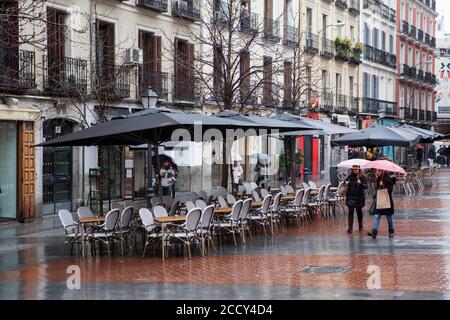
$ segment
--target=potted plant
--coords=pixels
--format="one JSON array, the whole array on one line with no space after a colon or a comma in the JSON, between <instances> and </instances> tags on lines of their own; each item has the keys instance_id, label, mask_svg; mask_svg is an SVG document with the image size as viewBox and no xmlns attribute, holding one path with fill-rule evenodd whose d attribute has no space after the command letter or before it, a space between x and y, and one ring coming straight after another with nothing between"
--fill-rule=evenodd
<instances>
[{"instance_id":1,"label":"potted plant","mask_svg":"<svg viewBox=\"0 0 450 320\"><path fill-rule=\"evenodd\" d=\"M352 57L354 61L359 63L361 60L362 55L364 51L364 47L362 43L361 42L357 42L354 46L352 50Z\"/></svg>"},{"instance_id":2,"label":"potted plant","mask_svg":"<svg viewBox=\"0 0 450 320\"><path fill-rule=\"evenodd\" d=\"M344 38L346 39L340 39L338 36L335 41L336 52L336 56L341 59L346 61L350 58L351 54L352 46L351 48L351 43L350 39Z\"/></svg>"}]
</instances>

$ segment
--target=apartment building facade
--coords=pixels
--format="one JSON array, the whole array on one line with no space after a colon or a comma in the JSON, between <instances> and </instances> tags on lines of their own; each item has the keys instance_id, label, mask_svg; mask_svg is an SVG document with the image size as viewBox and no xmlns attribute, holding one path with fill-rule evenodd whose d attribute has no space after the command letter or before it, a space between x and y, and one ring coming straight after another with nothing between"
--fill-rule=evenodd
<instances>
[{"instance_id":1,"label":"apartment building facade","mask_svg":"<svg viewBox=\"0 0 450 320\"><path fill-rule=\"evenodd\" d=\"M190 35L199 30L200 7L197 2L180 0L92 1L5 1L0 4L3 19L0 37L0 157L0 218L28 221L43 214L53 213L61 209L73 209L89 199L89 168L108 167L110 172L103 178L113 199L125 199L145 195L146 152L125 147L80 147L34 148L34 144L116 117L143 109L141 97L149 86L158 93L160 105L178 109L200 111L196 98L193 71L188 64L193 60L194 48ZM25 18L29 14L36 18Z\"/></svg>"},{"instance_id":2,"label":"apartment building facade","mask_svg":"<svg viewBox=\"0 0 450 320\"><path fill-rule=\"evenodd\" d=\"M436 23L437 12L436 11L436 2L433 0L397 0L398 13L397 22L397 55L398 59L396 95L399 106L399 117L401 121L421 126L430 129L436 121L436 115L434 93L437 82L435 73Z\"/></svg>"}]
</instances>

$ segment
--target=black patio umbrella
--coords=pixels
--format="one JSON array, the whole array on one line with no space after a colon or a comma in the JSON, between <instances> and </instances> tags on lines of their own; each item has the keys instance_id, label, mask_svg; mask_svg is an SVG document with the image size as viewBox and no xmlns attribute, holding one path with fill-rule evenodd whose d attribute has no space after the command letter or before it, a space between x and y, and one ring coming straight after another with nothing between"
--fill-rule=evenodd
<instances>
[{"instance_id":1,"label":"black patio umbrella","mask_svg":"<svg viewBox=\"0 0 450 320\"><path fill-rule=\"evenodd\" d=\"M405 130L421 135L421 137L420 142L431 143L442 138L444 136L443 135L434 131L416 127L415 126L407 125L406 124L399 127Z\"/></svg>"},{"instance_id":2,"label":"black patio umbrella","mask_svg":"<svg viewBox=\"0 0 450 320\"><path fill-rule=\"evenodd\" d=\"M285 112L273 118L283 121L286 121L295 123L301 126L307 126L313 129L320 130L324 133L328 135L333 134L344 134L354 132L358 131L357 130L338 125L325 122L325 121L316 120L299 116Z\"/></svg>"},{"instance_id":3,"label":"black patio umbrella","mask_svg":"<svg viewBox=\"0 0 450 320\"><path fill-rule=\"evenodd\" d=\"M374 125L374 126L352 133L347 134L341 137L331 141L332 146L348 146L353 147L364 146L369 147L392 146L409 147L415 144L420 140L421 136L397 127L390 127L378 125Z\"/></svg>"}]
</instances>

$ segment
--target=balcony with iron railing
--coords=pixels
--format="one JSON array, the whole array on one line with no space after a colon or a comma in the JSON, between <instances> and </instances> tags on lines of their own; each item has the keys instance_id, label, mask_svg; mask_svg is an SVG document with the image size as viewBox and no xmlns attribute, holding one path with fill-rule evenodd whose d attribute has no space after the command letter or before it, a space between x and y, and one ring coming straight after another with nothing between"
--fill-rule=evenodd
<instances>
[{"instance_id":1,"label":"balcony with iron railing","mask_svg":"<svg viewBox=\"0 0 450 320\"><path fill-rule=\"evenodd\" d=\"M334 41L324 38L322 40L322 48L321 55L329 58L333 58L334 56Z\"/></svg>"},{"instance_id":2,"label":"balcony with iron railing","mask_svg":"<svg viewBox=\"0 0 450 320\"><path fill-rule=\"evenodd\" d=\"M421 42L424 42L424 34L423 30L418 29L417 32L417 40Z\"/></svg>"},{"instance_id":3,"label":"balcony with iron railing","mask_svg":"<svg viewBox=\"0 0 450 320\"><path fill-rule=\"evenodd\" d=\"M144 93L147 88L150 87L157 93L160 99L168 100L168 84L169 74L164 72L148 70L144 70L140 66L139 75L139 89L141 93Z\"/></svg>"},{"instance_id":4,"label":"balcony with iron railing","mask_svg":"<svg viewBox=\"0 0 450 320\"><path fill-rule=\"evenodd\" d=\"M410 67L410 78L414 80L417 79L417 68L415 67Z\"/></svg>"},{"instance_id":5,"label":"balcony with iron railing","mask_svg":"<svg viewBox=\"0 0 450 320\"><path fill-rule=\"evenodd\" d=\"M360 4L359 0L349 0L349 6L348 11L353 14L355 15L359 15L360 13Z\"/></svg>"},{"instance_id":6,"label":"balcony with iron railing","mask_svg":"<svg viewBox=\"0 0 450 320\"><path fill-rule=\"evenodd\" d=\"M172 15L176 17L179 17L187 20L194 21L198 21L201 19L200 12L200 7L197 1L191 0L187 1L179 0L173 0L172 5Z\"/></svg>"},{"instance_id":7,"label":"balcony with iron railing","mask_svg":"<svg viewBox=\"0 0 450 320\"><path fill-rule=\"evenodd\" d=\"M419 69L417 72L417 78L419 81L423 81L425 80L425 76L424 71Z\"/></svg>"},{"instance_id":8,"label":"balcony with iron railing","mask_svg":"<svg viewBox=\"0 0 450 320\"><path fill-rule=\"evenodd\" d=\"M417 118L421 121L426 121L425 112L425 110L419 110L418 112L419 118Z\"/></svg>"},{"instance_id":9,"label":"balcony with iron railing","mask_svg":"<svg viewBox=\"0 0 450 320\"><path fill-rule=\"evenodd\" d=\"M335 112L343 114L348 112L347 101L347 96L342 94L336 94L336 101L335 108Z\"/></svg>"},{"instance_id":10,"label":"balcony with iron railing","mask_svg":"<svg viewBox=\"0 0 450 320\"><path fill-rule=\"evenodd\" d=\"M435 122L437 121L437 112L432 112L432 121Z\"/></svg>"},{"instance_id":11,"label":"balcony with iron railing","mask_svg":"<svg viewBox=\"0 0 450 320\"><path fill-rule=\"evenodd\" d=\"M410 30L409 28L409 24L408 22L403 20L402 23L402 27L401 32L406 35L409 35Z\"/></svg>"},{"instance_id":12,"label":"balcony with iron railing","mask_svg":"<svg viewBox=\"0 0 450 320\"><path fill-rule=\"evenodd\" d=\"M340 8L341 9L346 10L348 8L347 1L348 0L335 0L335 3L336 7Z\"/></svg>"},{"instance_id":13,"label":"balcony with iron railing","mask_svg":"<svg viewBox=\"0 0 450 320\"><path fill-rule=\"evenodd\" d=\"M249 13L245 11L241 11L240 18L240 30L241 32L250 33L254 33L259 31L259 18L258 14L254 13Z\"/></svg>"},{"instance_id":14,"label":"balcony with iron railing","mask_svg":"<svg viewBox=\"0 0 450 320\"><path fill-rule=\"evenodd\" d=\"M425 72L425 83L432 85L436 85L437 83L437 79L436 75L433 74L429 72Z\"/></svg>"},{"instance_id":15,"label":"balcony with iron railing","mask_svg":"<svg viewBox=\"0 0 450 320\"><path fill-rule=\"evenodd\" d=\"M216 24L223 24L221 25L227 24L230 18L230 17L227 11L228 11L228 3L224 1L219 0L215 0L214 3L214 20Z\"/></svg>"},{"instance_id":16,"label":"balcony with iron railing","mask_svg":"<svg viewBox=\"0 0 450 320\"><path fill-rule=\"evenodd\" d=\"M319 51L319 39L318 35L314 34L311 32L307 32L306 35L305 51L306 51L317 54Z\"/></svg>"},{"instance_id":17,"label":"balcony with iron railing","mask_svg":"<svg viewBox=\"0 0 450 320\"><path fill-rule=\"evenodd\" d=\"M360 99L356 97L350 97L350 108L349 113L353 115L358 115L359 113L359 103Z\"/></svg>"},{"instance_id":18,"label":"balcony with iron railing","mask_svg":"<svg viewBox=\"0 0 450 320\"><path fill-rule=\"evenodd\" d=\"M375 48L374 49L374 62L380 64L387 66L388 53L382 50Z\"/></svg>"},{"instance_id":19,"label":"balcony with iron railing","mask_svg":"<svg viewBox=\"0 0 450 320\"><path fill-rule=\"evenodd\" d=\"M376 99L370 98L366 98L366 97L362 99L362 111L363 113L374 114L378 114L382 113L386 116L390 116L392 117L397 116L397 104L394 102Z\"/></svg>"},{"instance_id":20,"label":"balcony with iron railing","mask_svg":"<svg viewBox=\"0 0 450 320\"><path fill-rule=\"evenodd\" d=\"M264 38L270 41L277 42L279 42L281 37L280 36L280 25L278 20L275 20L267 18L264 21Z\"/></svg>"},{"instance_id":21,"label":"balcony with iron railing","mask_svg":"<svg viewBox=\"0 0 450 320\"><path fill-rule=\"evenodd\" d=\"M384 19L392 23L396 23L396 10L393 9L388 7L388 6L381 2L375 2L372 0L364 0L363 5L363 9L369 9L374 13L379 15Z\"/></svg>"},{"instance_id":22,"label":"balcony with iron railing","mask_svg":"<svg viewBox=\"0 0 450 320\"><path fill-rule=\"evenodd\" d=\"M431 40L431 36L427 33L425 33L425 35L424 40L425 44L429 44L430 45Z\"/></svg>"},{"instance_id":23,"label":"balcony with iron railing","mask_svg":"<svg viewBox=\"0 0 450 320\"><path fill-rule=\"evenodd\" d=\"M320 101L320 110L324 112L333 112L335 103L334 102L334 94L326 89L323 89L322 94Z\"/></svg>"},{"instance_id":24,"label":"balcony with iron railing","mask_svg":"<svg viewBox=\"0 0 450 320\"><path fill-rule=\"evenodd\" d=\"M283 44L287 46L295 47L299 46L298 45L299 40L298 29L292 26L286 25L284 27Z\"/></svg>"},{"instance_id":25,"label":"balcony with iron railing","mask_svg":"<svg viewBox=\"0 0 450 320\"><path fill-rule=\"evenodd\" d=\"M410 25L410 30L409 34L411 38L416 39L417 39L417 29L414 25Z\"/></svg>"},{"instance_id":26,"label":"balcony with iron railing","mask_svg":"<svg viewBox=\"0 0 450 320\"><path fill-rule=\"evenodd\" d=\"M418 120L418 109L414 108L412 109L411 110L411 119L414 120Z\"/></svg>"},{"instance_id":27,"label":"balcony with iron railing","mask_svg":"<svg viewBox=\"0 0 450 320\"><path fill-rule=\"evenodd\" d=\"M425 121L430 122L434 121L432 119L432 111L427 110L426 113L425 117Z\"/></svg>"},{"instance_id":28,"label":"balcony with iron railing","mask_svg":"<svg viewBox=\"0 0 450 320\"><path fill-rule=\"evenodd\" d=\"M87 65L87 61L82 59L74 58L51 59L49 62L49 56L43 56L43 87L44 91L57 95L66 95L70 96L79 95L85 95L87 92L88 74Z\"/></svg>"},{"instance_id":29,"label":"balcony with iron railing","mask_svg":"<svg viewBox=\"0 0 450 320\"><path fill-rule=\"evenodd\" d=\"M159 12L167 12L168 10L168 0L137 0L136 3L136 5L141 7L153 10Z\"/></svg>"},{"instance_id":30,"label":"balcony with iron railing","mask_svg":"<svg viewBox=\"0 0 450 320\"><path fill-rule=\"evenodd\" d=\"M197 82L193 76L173 76L173 100L179 102L184 102L193 103L197 100L196 89Z\"/></svg>"},{"instance_id":31,"label":"balcony with iron railing","mask_svg":"<svg viewBox=\"0 0 450 320\"><path fill-rule=\"evenodd\" d=\"M334 3L334 0L321 0L329 4Z\"/></svg>"},{"instance_id":32,"label":"balcony with iron railing","mask_svg":"<svg viewBox=\"0 0 450 320\"><path fill-rule=\"evenodd\" d=\"M19 91L36 88L36 76L35 53L31 51L21 50L14 48L6 48L0 47L0 89L11 91Z\"/></svg>"},{"instance_id":33,"label":"balcony with iron railing","mask_svg":"<svg viewBox=\"0 0 450 320\"><path fill-rule=\"evenodd\" d=\"M400 67L400 75L403 77L407 78L411 78L411 67L410 69L409 65L403 64Z\"/></svg>"},{"instance_id":34,"label":"balcony with iron railing","mask_svg":"<svg viewBox=\"0 0 450 320\"><path fill-rule=\"evenodd\" d=\"M130 97L130 70L128 66L120 65L101 64L96 66L95 80L93 87L93 93L103 99L110 100L122 99Z\"/></svg>"}]
</instances>

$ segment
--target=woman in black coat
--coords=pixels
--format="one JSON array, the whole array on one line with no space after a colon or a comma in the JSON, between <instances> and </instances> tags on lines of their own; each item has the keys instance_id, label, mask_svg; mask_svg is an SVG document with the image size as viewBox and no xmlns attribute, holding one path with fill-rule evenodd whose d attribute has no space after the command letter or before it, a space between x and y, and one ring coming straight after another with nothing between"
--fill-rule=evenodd
<instances>
[{"instance_id":1,"label":"woman in black coat","mask_svg":"<svg viewBox=\"0 0 450 320\"><path fill-rule=\"evenodd\" d=\"M376 185L376 190L387 189L389 195L390 203L390 208L377 210L375 205L374 213L375 217L374 224L372 232L367 233L375 240L377 236L379 223L382 215L385 215L388 223L389 233L389 237L394 237L394 230L393 219L392 217L394 213L394 204L392 195L393 189L394 184L395 185L396 181L396 177L391 177L391 175L382 171L384 170L377 169L376 174L377 178Z\"/></svg>"},{"instance_id":2,"label":"woman in black coat","mask_svg":"<svg viewBox=\"0 0 450 320\"><path fill-rule=\"evenodd\" d=\"M363 216L362 209L365 205L365 197L364 190L366 190L368 186L366 177L362 173L359 166L353 166L351 172L345 181L348 185L348 189L346 197L346 204L348 207L349 212L348 219L348 228L347 233L350 234L353 232L354 210L356 209L358 219L359 231L363 231Z\"/></svg>"}]
</instances>

